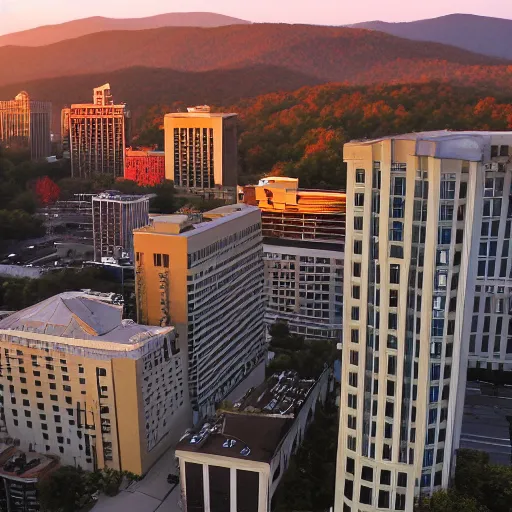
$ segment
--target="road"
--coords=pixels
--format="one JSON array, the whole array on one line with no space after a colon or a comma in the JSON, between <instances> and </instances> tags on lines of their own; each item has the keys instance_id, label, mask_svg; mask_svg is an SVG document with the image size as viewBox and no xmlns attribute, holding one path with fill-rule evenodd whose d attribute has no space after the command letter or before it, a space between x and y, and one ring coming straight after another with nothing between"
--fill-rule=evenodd
<instances>
[{"instance_id":1,"label":"road","mask_svg":"<svg viewBox=\"0 0 512 512\"><path fill-rule=\"evenodd\" d=\"M484 451L489 454L491 462L506 465L511 465L511 450L510 427L507 416L512 418L512 390L505 388L501 388L499 397L493 396L492 388L473 382L469 382L467 387L461 436L460 447Z\"/></svg>"}]
</instances>

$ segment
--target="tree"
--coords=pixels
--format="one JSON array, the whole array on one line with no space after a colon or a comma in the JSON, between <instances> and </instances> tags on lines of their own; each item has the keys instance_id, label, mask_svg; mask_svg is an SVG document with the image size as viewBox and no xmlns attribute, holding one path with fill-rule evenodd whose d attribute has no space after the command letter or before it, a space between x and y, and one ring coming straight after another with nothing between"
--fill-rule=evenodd
<instances>
[{"instance_id":1,"label":"tree","mask_svg":"<svg viewBox=\"0 0 512 512\"><path fill-rule=\"evenodd\" d=\"M419 508L419 512L487 512L488 510L484 505L479 504L475 498L461 494L454 490L450 489L451 490L441 490L434 493L431 498L424 501Z\"/></svg>"},{"instance_id":2,"label":"tree","mask_svg":"<svg viewBox=\"0 0 512 512\"><path fill-rule=\"evenodd\" d=\"M35 188L36 194L41 205L46 206L55 203L59 199L60 193L60 189L58 185L47 176L38 179L36 183Z\"/></svg>"},{"instance_id":3,"label":"tree","mask_svg":"<svg viewBox=\"0 0 512 512\"><path fill-rule=\"evenodd\" d=\"M74 512L79 508L78 504L82 496L85 492L85 486L84 471L80 468L76 468L72 466L62 466L48 475L38 482L38 488L39 500L42 507L46 512Z\"/></svg>"}]
</instances>

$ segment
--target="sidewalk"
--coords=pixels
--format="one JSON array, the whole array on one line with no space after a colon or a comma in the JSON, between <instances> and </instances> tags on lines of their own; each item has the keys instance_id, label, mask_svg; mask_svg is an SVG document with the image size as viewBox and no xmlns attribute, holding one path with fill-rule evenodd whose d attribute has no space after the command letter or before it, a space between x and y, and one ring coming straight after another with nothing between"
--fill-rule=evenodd
<instances>
[{"instance_id":1,"label":"sidewalk","mask_svg":"<svg viewBox=\"0 0 512 512\"><path fill-rule=\"evenodd\" d=\"M174 448L167 451L151 469L145 477L140 481L134 482L125 490L120 492L117 496L113 497L101 496L91 512L124 512L132 510L139 512L182 512L179 506L180 494L180 489L179 485L172 485L167 482L167 475L170 473L176 474Z\"/></svg>"}]
</instances>

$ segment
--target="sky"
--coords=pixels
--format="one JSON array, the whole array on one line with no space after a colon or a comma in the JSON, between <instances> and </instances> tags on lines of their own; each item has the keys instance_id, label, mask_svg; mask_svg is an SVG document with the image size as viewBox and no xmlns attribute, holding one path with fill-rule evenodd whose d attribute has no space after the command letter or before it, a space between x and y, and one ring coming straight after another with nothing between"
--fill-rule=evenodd
<instances>
[{"instance_id":1,"label":"sky","mask_svg":"<svg viewBox=\"0 0 512 512\"><path fill-rule=\"evenodd\" d=\"M99 15L120 18L149 16L162 13L202 11L215 12L257 22L275 22L341 25L377 19L387 21L408 21L434 17L459 12L512 19L512 0L432 0L425 2L417 0L313 0L196 0L0 0L0 34L4 34L48 24L53 24L80 18Z\"/></svg>"}]
</instances>

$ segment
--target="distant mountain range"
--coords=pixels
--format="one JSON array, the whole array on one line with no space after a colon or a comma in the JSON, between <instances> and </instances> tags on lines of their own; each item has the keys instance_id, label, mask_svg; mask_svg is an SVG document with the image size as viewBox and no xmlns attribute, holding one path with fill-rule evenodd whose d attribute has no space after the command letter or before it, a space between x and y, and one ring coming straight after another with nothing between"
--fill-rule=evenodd
<instances>
[{"instance_id":1,"label":"distant mountain range","mask_svg":"<svg viewBox=\"0 0 512 512\"><path fill-rule=\"evenodd\" d=\"M0 46L14 45L19 46L41 46L56 43L61 41L95 33L116 30L139 30L166 27L216 27L229 25L246 24L250 22L236 18L208 12L193 12L189 13L171 13L142 18L131 18L123 19L100 17L93 17L76 20L60 24L44 26L28 30L0 36Z\"/></svg>"},{"instance_id":2,"label":"distant mountain range","mask_svg":"<svg viewBox=\"0 0 512 512\"><path fill-rule=\"evenodd\" d=\"M0 85L82 74L105 74L131 67L162 68L185 72L194 72L272 66L307 75L321 81L349 81L353 83L386 80L400 81L405 76L418 76L423 70L442 69L448 76L452 68L464 66L499 66L505 61L476 54L457 48L438 44L405 40L381 32L339 27L273 24L253 24L249 25L236 25L214 28L198 28L168 27L148 30L103 32L40 47L27 47L9 46L0 48ZM372 73L378 67L379 73ZM386 67L393 73L386 72Z\"/></svg>"},{"instance_id":3,"label":"distant mountain range","mask_svg":"<svg viewBox=\"0 0 512 512\"><path fill-rule=\"evenodd\" d=\"M456 46L473 52L506 59L512 59L512 20L464 14L453 14L436 18L410 22L394 23L389 23L381 21L372 21L349 25L353 27L374 30L413 40L436 42Z\"/></svg>"}]
</instances>

